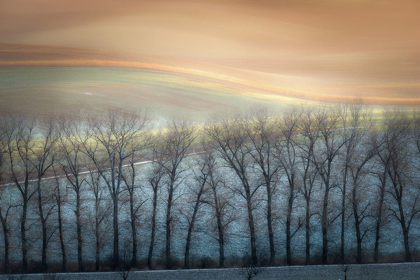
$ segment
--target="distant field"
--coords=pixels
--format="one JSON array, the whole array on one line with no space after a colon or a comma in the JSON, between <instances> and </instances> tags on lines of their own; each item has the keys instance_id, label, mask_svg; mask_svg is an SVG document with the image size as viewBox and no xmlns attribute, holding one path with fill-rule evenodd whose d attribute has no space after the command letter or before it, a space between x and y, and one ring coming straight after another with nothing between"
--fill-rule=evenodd
<instances>
[{"instance_id":1,"label":"distant field","mask_svg":"<svg viewBox=\"0 0 420 280\"><path fill-rule=\"evenodd\" d=\"M308 103L300 100L235 84L197 76L163 71L123 68L79 67L6 67L0 69L0 114L19 113L40 114L48 112L58 112L71 109L100 110L107 106L147 108L156 115L167 118L178 116L190 117L199 121L219 112L232 111L259 105L267 106L274 110L281 110L293 104Z\"/></svg>"}]
</instances>

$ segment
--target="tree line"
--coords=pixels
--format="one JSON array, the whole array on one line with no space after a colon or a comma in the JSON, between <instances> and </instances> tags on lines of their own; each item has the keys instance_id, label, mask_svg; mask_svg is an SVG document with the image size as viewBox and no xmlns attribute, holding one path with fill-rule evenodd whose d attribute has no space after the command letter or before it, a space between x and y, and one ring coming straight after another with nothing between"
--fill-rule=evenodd
<instances>
[{"instance_id":1,"label":"tree line","mask_svg":"<svg viewBox=\"0 0 420 280\"><path fill-rule=\"evenodd\" d=\"M281 257L288 266L294 263L294 244L301 243L304 248L303 263L310 264L319 252L320 263L380 261L382 244L387 237L383 229L391 224L394 228L392 239L401 240L404 261L414 261L413 250L420 227L419 220L420 116L419 112L391 109L374 116L371 108L359 102L320 107L298 107L277 115L262 108L210 120L201 126L186 120L171 120L163 127L154 127L153 122L145 112L116 109L110 109L98 114L67 114L34 118L23 116L0 116L0 217L3 239L3 272L9 272L14 266L29 272L35 255L40 257L39 271L47 272L49 264L61 262L60 271L69 270L68 255L75 253L78 272L86 269L86 249L94 251L94 270L100 270L106 243L110 245L112 269L124 266L138 267L140 263L152 269L158 260L165 267L170 269L180 265L188 269L192 264L191 251L198 234L210 235L217 245L219 267L226 266L226 250L230 238L237 233L234 223L243 223L248 242L246 253L252 265L262 264L276 265ZM182 230L183 260L173 256L174 238ZM60 253L60 259L48 255L53 245ZM139 260L139 247L148 252ZM321 250L314 253L313 248L319 245ZM320 232L319 237L312 236L315 231ZM74 237L73 242L68 242L70 234ZM148 242L139 242L146 235ZM261 246L262 239L269 246Z\"/></svg>"}]
</instances>

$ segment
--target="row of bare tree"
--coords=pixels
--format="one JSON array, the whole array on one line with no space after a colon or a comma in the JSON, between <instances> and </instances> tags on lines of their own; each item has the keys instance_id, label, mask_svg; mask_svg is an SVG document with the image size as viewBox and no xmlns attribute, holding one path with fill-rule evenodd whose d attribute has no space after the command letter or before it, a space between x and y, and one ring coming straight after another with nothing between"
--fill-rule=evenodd
<instances>
[{"instance_id":1,"label":"row of bare tree","mask_svg":"<svg viewBox=\"0 0 420 280\"><path fill-rule=\"evenodd\" d=\"M373 259L379 261L381 241L384 237L383 228L390 220L400 226L392 232L397 239L400 232L406 261L413 261L411 245L419 225L420 114L396 109L384 111L381 116L372 114L372 110L359 102L319 108L297 108L276 116L263 109L209 121L199 129L187 121L172 121L164 128L153 128L147 114L111 109L101 114L85 114L48 117L37 119L17 116L0 118L0 220L2 225L4 256L3 271L10 271L10 248L20 248L21 269L27 272L30 261L29 250L41 255L41 271L47 271L47 264L58 260L48 260L49 245L53 239L59 244L62 272L67 269L67 255L73 250L66 241L71 225L75 223L78 271L84 270L86 246L94 246L96 271L100 269L100 259L109 222L111 226L113 269L120 267L120 253L130 251L132 267L137 266L140 246L139 236L148 235L149 241L146 261L148 267L152 267L159 235L164 234L164 258L167 269L174 266L172 253L174 230L185 230L184 266L189 269L191 261L190 252L194 237L202 232L213 236L217 242L220 268L225 265L226 241L236 231L231 225L239 220L247 224L251 263L257 264L259 255L267 254L270 265L277 263L278 236L285 236L285 260L288 265L292 264L293 239L304 230L304 240L295 241L305 244L305 264L311 262L311 248L316 242L322 246L321 262L326 263L331 258L329 242L338 239L340 263L349 261L348 239L356 238L355 261L363 262L365 236L373 236ZM129 224L129 233L120 231L122 215ZM268 243L268 252L263 252L257 241L263 237ZM314 241L312 234L318 227L321 232L321 241ZM142 216L148 216L147 235L142 222ZM339 223L339 237L331 228ZM34 235L41 237L33 241L27 234ZM92 231L86 230L87 219ZM86 218L87 207L91 214Z\"/></svg>"}]
</instances>

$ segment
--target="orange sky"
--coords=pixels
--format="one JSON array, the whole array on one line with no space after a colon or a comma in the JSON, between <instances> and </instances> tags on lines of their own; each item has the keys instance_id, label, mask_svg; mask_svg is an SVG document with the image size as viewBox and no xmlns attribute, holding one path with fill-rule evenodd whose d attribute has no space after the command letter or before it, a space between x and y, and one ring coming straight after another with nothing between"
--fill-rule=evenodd
<instances>
[{"instance_id":1,"label":"orange sky","mask_svg":"<svg viewBox=\"0 0 420 280\"><path fill-rule=\"evenodd\" d=\"M389 98L420 98L420 1L416 0L267 0L245 1L236 0L190 1L160 0L155 1L121 0L117 1L103 0L84 1L80 0L0 0L0 42L73 47L107 50L117 53L125 53L134 57L151 57L159 63L178 64L177 66L212 72L252 81L256 85L263 85L273 90L288 90L304 94L355 95Z\"/></svg>"}]
</instances>

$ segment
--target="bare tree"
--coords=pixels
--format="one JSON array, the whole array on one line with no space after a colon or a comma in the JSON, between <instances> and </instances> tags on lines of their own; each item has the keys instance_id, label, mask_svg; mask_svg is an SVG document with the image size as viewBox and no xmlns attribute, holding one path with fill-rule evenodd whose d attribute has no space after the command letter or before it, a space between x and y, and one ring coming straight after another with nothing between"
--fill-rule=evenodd
<instances>
[{"instance_id":1,"label":"bare tree","mask_svg":"<svg viewBox=\"0 0 420 280\"><path fill-rule=\"evenodd\" d=\"M348 188L349 174L350 170L352 171L353 179L353 188L352 192L353 212L355 220L356 231L358 250L357 258L360 263L361 259L361 243L360 222L358 210L357 187L359 177L364 166L375 154L372 150L368 151L367 155L361 160L359 164L355 162L357 155L357 150L359 147L361 142L366 138L366 134L372 126L371 119L371 109L363 105L363 101L361 99L357 99L352 102L342 104L340 108L340 113L341 123L343 130L343 139L344 145L342 154L344 165L342 173L342 179L343 181L341 191L342 191L341 208L341 231L340 254L341 262L345 263L345 227L347 188Z\"/></svg>"},{"instance_id":2,"label":"bare tree","mask_svg":"<svg viewBox=\"0 0 420 280\"><path fill-rule=\"evenodd\" d=\"M377 166L372 171L377 183L375 184L376 188L375 193L376 197L375 202L375 212L373 218L375 221L375 231L374 254L374 261L377 262L379 261L379 250L381 235L381 230L387 220L386 217L387 217L388 207L385 201L385 196L388 182L387 171L389 167L391 157L387 156L384 134L377 131L373 131L370 135L370 142L369 144L376 153L375 157L373 159L373 166Z\"/></svg>"},{"instance_id":3,"label":"bare tree","mask_svg":"<svg viewBox=\"0 0 420 280\"><path fill-rule=\"evenodd\" d=\"M324 189L321 219L322 231L322 263L326 264L328 255L328 228L330 225L338 216L330 220L329 219L329 209L328 209L330 198L330 193L331 189L337 186L337 182L334 181L333 167L333 163L336 159L341 149L345 142L340 134L339 126L340 114L337 107L325 107L317 111L315 115L316 128L319 132L319 146L316 148L320 150L313 155L313 162L322 180Z\"/></svg>"},{"instance_id":4,"label":"bare tree","mask_svg":"<svg viewBox=\"0 0 420 280\"><path fill-rule=\"evenodd\" d=\"M189 190L188 192L192 198L191 205L192 203L192 211L191 216L186 215L186 219L188 223L188 227L186 241L184 259L184 268L188 269L190 266L190 260L189 258L192 235L200 206L203 204L202 197L206 190L206 186L210 176L211 170L209 170L207 162L208 160L208 155L204 153L197 161L197 166L199 166L199 171L195 172L194 176L195 184L189 186Z\"/></svg>"},{"instance_id":5,"label":"bare tree","mask_svg":"<svg viewBox=\"0 0 420 280\"><path fill-rule=\"evenodd\" d=\"M72 191L74 192L76 200L75 210L74 211L76 218L77 246L77 250L78 270L83 272L83 242L82 229L81 196L85 179L82 172L87 160L87 158L83 152L83 143L87 142L85 132L82 128L81 119L72 115L63 116L59 121L60 127L60 149L61 163L60 161L61 168L64 173Z\"/></svg>"},{"instance_id":6,"label":"bare tree","mask_svg":"<svg viewBox=\"0 0 420 280\"><path fill-rule=\"evenodd\" d=\"M157 214L157 210L158 194L161 188L161 182L165 174L163 167L161 165L153 163L154 167L151 173L148 177L148 181L151 187L153 192L152 203L151 229L151 235L148 254L147 265L149 269L152 268L152 262L153 254L155 243L156 230Z\"/></svg>"},{"instance_id":7,"label":"bare tree","mask_svg":"<svg viewBox=\"0 0 420 280\"><path fill-rule=\"evenodd\" d=\"M122 177L124 165L126 161L130 157L136 146L140 144L139 139L147 125L148 121L147 117L128 110L123 111L118 109L108 109L106 112L97 116L90 116L88 123L88 133L90 137L82 142L86 154L90 159L103 180L108 190L113 203L113 265L116 269L119 265L119 205L121 192L121 188L123 181Z\"/></svg>"},{"instance_id":8,"label":"bare tree","mask_svg":"<svg viewBox=\"0 0 420 280\"><path fill-rule=\"evenodd\" d=\"M224 119L219 122L207 123L204 130L207 135L214 144L213 148L218 150L221 158L230 169L234 171L241 183L242 187L239 191L239 194L245 199L248 217L248 224L250 232L251 256L252 264L257 265L256 229L254 219L254 210L255 204L253 199L260 186L252 187L250 180L250 173L252 166L252 162L248 145L249 138L246 132L243 128L244 120L242 117L238 116L236 118L228 120L229 119Z\"/></svg>"},{"instance_id":9,"label":"bare tree","mask_svg":"<svg viewBox=\"0 0 420 280\"><path fill-rule=\"evenodd\" d=\"M292 239L301 226L300 219L295 230L292 233L292 227L294 203L297 195L298 187L298 153L297 136L300 119L300 112L294 109L292 111L283 113L283 118L279 121L280 136L277 142L277 159L287 179L288 192L288 196L286 220L286 261L287 265L292 265L291 250L291 243Z\"/></svg>"},{"instance_id":10,"label":"bare tree","mask_svg":"<svg viewBox=\"0 0 420 280\"><path fill-rule=\"evenodd\" d=\"M59 138L59 134L57 128L57 124L53 116L47 116L38 123L38 139L33 142L35 142L32 148L32 153L33 155L30 160L36 174L36 182L38 209L38 213L41 224L42 236L41 271L45 272L47 269L47 250L49 238L48 227L48 219L56 205L52 203L54 200L51 192L46 189L46 193L44 195L44 186L42 185L42 181L47 173L47 172L51 170L56 158L56 145Z\"/></svg>"},{"instance_id":11,"label":"bare tree","mask_svg":"<svg viewBox=\"0 0 420 280\"><path fill-rule=\"evenodd\" d=\"M405 261L412 261L409 238L410 229L415 217L420 211L420 206L418 201L420 197L420 193L418 189L412 185L412 150L410 147L411 141L410 126L411 122L406 112L395 110L393 111L386 111L384 117L384 124L385 128L384 137L385 150L383 154L379 154L383 163L388 163L386 171L391 183L392 187L388 192L392 197L397 205L389 208L393 216L400 224L402 229L405 252Z\"/></svg>"},{"instance_id":12,"label":"bare tree","mask_svg":"<svg viewBox=\"0 0 420 280\"><path fill-rule=\"evenodd\" d=\"M362 242L368 230L362 230L361 227L363 220L369 216L368 210L371 205L371 203L365 199L368 195L368 191L361 187L369 172L369 164L376 155L377 153L377 147L371 144L367 134L363 134L364 138L357 148L353 152L352 161L348 166L351 177L352 184L351 195L352 214L353 214L356 233L357 250L356 253L356 262L362 263ZM371 162L370 167L374 166Z\"/></svg>"},{"instance_id":13,"label":"bare tree","mask_svg":"<svg viewBox=\"0 0 420 280\"><path fill-rule=\"evenodd\" d=\"M54 175L56 183L56 187L54 189L54 193L53 195L55 199L57 207L58 232L60 244L61 253L62 257L61 271L64 272L67 270L67 261L66 246L64 237L63 216L63 204L66 200L66 195L61 193L60 184L60 180L59 182L60 177L56 169L56 168L53 167Z\"/></svg>"},{"instance_id":14,"label":"bare tree","mask_svg":"<svg viewBox=\"0 0 420 280\"><path fill-rule=\"evenodd\" d=\"M265 108L259 108L250 114L246 120L244 128L250 140L250 154L257 168L257 172L260 173L262 184L265 188L267 197L267 213L266 215L268 234L270 253L270 264L273 265L275 258L275 251L273 223L272 202L277 183L277 175L279 168L279 166L275 164L274 156L275 144L275 128L274 119Z\"/></svg>"},{"instance_id":15,"label":"bare tree","mask_svg":"<svg viewBox=\"0 0 420 280\"><path fill-rule=\"evenodd\" d=\"M316 125L313 110L303 107L302 110L301 118L298 124L302 137L296 142L299 147L300 154L299 155L302 167L298 168L302 181L301 191L305 200L305 264L309 264L310 260L310 234L311 236L310 219L314 214L311 210L312 197L316 179L318 174L318 172L313 162L314 150L316 142L318 141L319 133L315 126Z\"/></svg>"},{"instance_id":16,"label":"bare tree","mask_svg":"<svg viewBox=\"0 0 420 280\"><path fill-rule=\"evenodd\" d=\"M190 146L191 146L195 138L195 128L185 121L172 121L168 126L165 132L161 131L155 140L154 154L155 162L161 166L167 178L167 194L168 196L166 200L167 205L165 226L166 232L165 252L166 266L168 269L172 269L171 248L171 240L173 221L173 216L172 209L177 189L183 181L181 175L184 171L179 167L188 154Z\"/></svg>"},{"instance_id":17,"label":"bare tree","mask_svg":"<svg viewBox=\"0 0 420 280\"><path fill-rule=\"evenodd\" d=\"M93 194L94 198L94 212L93 216L89 216L90 225L94 233L95 249L95 271L99 271L100 265L100 260L101 250L104 245L104 240L106 233L104 223L109 214L111 206L108 202L105 192L106 188L103 187L101 183L101 175L92 168L88 168L88 172L89 176L86 182L88 186L88 190Z\"/></svg>"},{"instance_id":18,"label":"bare tree","mask_svg":"<svg viewBox=\"0 0 420 280\"><path fill-rule=\"evenodd\" d=\"M4 140L6 144L6 148L7 160L5 160L6 166L11 174L11 180L20 194L21 198L21 204L22 210L20 220L20 231L22 255L22 271L26 273L28 264L28 249L27 224L28 208L30 199L36 194L37 190L30 182L37 177L35 168L31 163L32 152L35 145L34 141L35 133L35 121L16 117L9 117L2 120L4 123L3 127L4 131Z\"/></svg>"},{"instance_id":19,"label":"bare tree","mask_svg":"<svg viewBox=\"0 0 420 280\"><path fill-rule=\"evenodd\" d=\"M10 211L14 208L18 206L16 205L12 205L10 204L10 200L9 198L9 203L6 199L6 197L4 193L5 189L5 187L0 185L0 220L3 233L4 249L3 269L3 273L7 273L6 274L10 272L10 238L9 240L10 234L10 228L8 220L10 216L9 217ZM1 178L0 179L0 184L4 184Z\"/></svg>"},{"instance_id":20,"label":"bare tree","mask_svg":"<svg viewBox=\"0 0 420 280\"><path fill-rule=\"evenodd\" d=\"M4 160L6 153L7 146L5 134L5 130L4 126L5 124L3 118L0 121L0 220L3 232L4 249L4 253L3 272L8 274L10 267L10 258L9 260L10 243L9 238L10 234L8 222L9 215L10 211L14 206L6 202L5 191L6 187L4 185L4 173L6 173L4 166Z\"/></svg>"},{"instance_id":21,"label":"bare tree","mask_svg":"<svg viewBox=\"0 0 420 280\"><path fill-rule=\"evenodd\" d=\"M122 177L124 184L123 189L127 192L130 211L130 222L132 237L132 267L137 267L137 255L138 241L137 234L138 230L137 227L139 211L141 207L146 201L146 199L140 199L138 195L140 187L136 182L137 176L136 161L145 157L140 154L148 147L150 138L148 136L144 135L142 139L136 139L139 143L136 145L132 146L132 150L128 159L128 164L127 168L123 171Z\"/></svg>"},{"instance_id":22,"label":"bare tree","mask_svg":"<svg viewBox=\"0 0 420 280\"><path fill-rule=\"evenodd\" d=\"M204 192L202 202L214 209L211 220L215 220L215 225L214 227L217 235L216 239L219 245L219 267L225 267L225 246L226 234L229 226L235 219L233 212L233 205L230 203L231 199L227 192L228 189L217 168L217 164L215 155L216 151L204 147L205 152L203 163L208 173L207 185L208 191Z\"/></svg>"}]
</instances>

